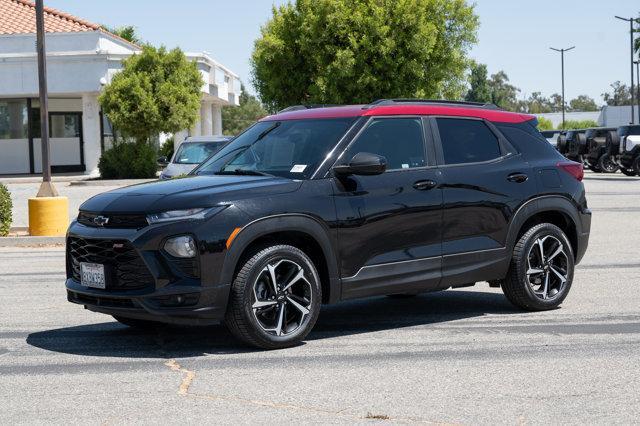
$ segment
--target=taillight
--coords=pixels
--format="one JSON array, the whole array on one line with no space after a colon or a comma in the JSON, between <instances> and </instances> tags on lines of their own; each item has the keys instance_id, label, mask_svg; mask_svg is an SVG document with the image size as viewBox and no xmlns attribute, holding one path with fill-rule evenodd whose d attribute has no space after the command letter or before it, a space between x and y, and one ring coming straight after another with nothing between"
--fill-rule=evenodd
<instances>
[{"instance_id":1,"label":"taillight","mask_svg":"<svg viewBox=\"0 0 640 426\"><path fill-rule=\"evenodd\" d=\"M584 173L583 164L571 161L563 161L557 163L557 167L563 170L571 175L579 181L582 181L584 177Z\"/></svg>"}]
</instances>

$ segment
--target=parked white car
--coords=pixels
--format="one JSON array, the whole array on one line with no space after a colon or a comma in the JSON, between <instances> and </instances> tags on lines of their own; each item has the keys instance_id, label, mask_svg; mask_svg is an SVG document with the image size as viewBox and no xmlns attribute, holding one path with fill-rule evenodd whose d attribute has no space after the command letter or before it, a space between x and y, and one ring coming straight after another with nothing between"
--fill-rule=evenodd
<instances>
[{"instance_id":1,"label":"parked white car","mask_svg":"<svg viewBox=\"0 0 640 426\"><path fill-rule=\"evenodd\" d=\"M225 136L200 136L196 137L188 137L181 143L170 160L165 157L158 158L158 163L162 166L166 166L160 175L160 179L170 179L177 176L188 174L198 165L217 152L229 142L233 138Z\"/></svg>"}]
</instances>

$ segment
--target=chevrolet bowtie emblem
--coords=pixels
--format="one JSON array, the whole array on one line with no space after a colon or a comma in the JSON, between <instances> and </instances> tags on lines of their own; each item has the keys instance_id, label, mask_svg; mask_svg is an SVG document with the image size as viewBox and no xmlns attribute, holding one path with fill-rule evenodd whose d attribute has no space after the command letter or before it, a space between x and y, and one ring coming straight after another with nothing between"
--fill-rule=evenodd
<instances>
[{"instance_id":1,"label":"chevrolet bowtie emblem","mask_svg":"<svg viewBox=\"0 0 640 426\"><path fill-rule=\"evenodd\" d=\"M97 217L93 218L93 223L97 225L98 226L103 227L108 223L109 219L108 217L100 216L95 216Z\"/></svg>"}]
</instances>

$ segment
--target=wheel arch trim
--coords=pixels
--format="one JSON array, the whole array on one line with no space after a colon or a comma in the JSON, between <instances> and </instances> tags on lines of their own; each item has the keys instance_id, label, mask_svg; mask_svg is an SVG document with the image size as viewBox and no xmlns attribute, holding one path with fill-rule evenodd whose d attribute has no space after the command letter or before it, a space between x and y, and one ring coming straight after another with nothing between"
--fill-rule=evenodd
<instances>
[{"instance_id":1,"label":"wheel arch trim","mask_svg":"<svg viewBox=\"0 0 640 426\"><path fill-rule=\"evenodd\" d=\"M340 284L337 260L330 235L330 229L319 220L309 215L292 213L261 217L248 223L238 232L226 253L220 278L220 282L231 283L238 263L247 248L258 239L267 235L282 232L300 232L308 235L316 242L322 251L325 259L328 275L329 296L328 303L338 302L340 298Z\"/></svg>"}]
</instances>

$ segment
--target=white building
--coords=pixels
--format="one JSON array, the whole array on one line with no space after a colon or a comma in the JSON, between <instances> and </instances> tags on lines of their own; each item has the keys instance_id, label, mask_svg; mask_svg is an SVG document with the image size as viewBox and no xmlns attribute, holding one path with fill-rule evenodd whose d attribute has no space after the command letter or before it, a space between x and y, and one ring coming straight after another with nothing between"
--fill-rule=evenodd
<instances>
[{"instance_id":1,"label":"white building","mask_svg":"<svg viewBox=\"0 0 640 426\"><path fill-rule=\"evenodd\" d=\"M600 111L586 112L566 112L565 116L565 120L570 121L582 121L589 120L597 122L600 127L617 127L629 124L631 121L631 106L603 106ZM545 118L551 121L556 130L562 124L562 112L555 113L548 113L536 114L536 116ZM638 116L638 105L634 108L635 124L640 123Z\"/></svg>"},{"instance_id":2,"label":"white building","mask_svg":"<svg viewBox=\"0 0 640 426\"><path fill-rule=\"evenodd\" d=\"M95 175L100 154L110 146L111 131L109 123L103 116L97 100L100 91L122 67L122 60L140 51L139 47L104 30L99 26L56 10L45 8L45 19L49 104L51 159L53 172L82 172ZM39 113L37 59L35 47L35 6L27 0L0 0L0 175L41 173L40 117ZM240 82L237 75L205 54L187 53L188 57L196 62L203 77L202 100L199 122L191 129L178 133L174 139L179 144L187 135L222 134L221 106L239 104Z\"/></svg>"}]
</instances>

